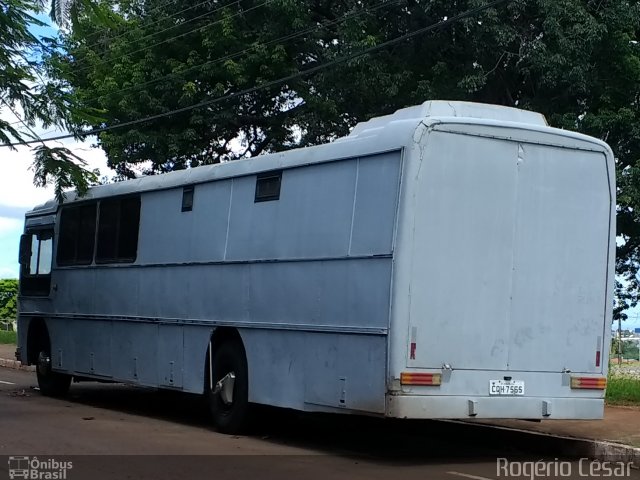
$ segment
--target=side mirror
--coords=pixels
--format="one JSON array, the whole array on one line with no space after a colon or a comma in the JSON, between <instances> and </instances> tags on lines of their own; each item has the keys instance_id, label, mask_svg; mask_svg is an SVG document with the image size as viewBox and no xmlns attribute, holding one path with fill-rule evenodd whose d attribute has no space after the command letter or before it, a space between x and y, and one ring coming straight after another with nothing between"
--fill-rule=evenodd
<instances>
[{"instance_id":1,"label":"side mirror","mask_svg":"<svg viewBox=\"0 0 640 480\"><path fill-rule=\"evenodd\" d=\"M23 234L20 239L19 256L19 264L22 266L29 265L30 263L32 252L31 248L32 242L32 234Z\"/></svg>"}]
</instances>

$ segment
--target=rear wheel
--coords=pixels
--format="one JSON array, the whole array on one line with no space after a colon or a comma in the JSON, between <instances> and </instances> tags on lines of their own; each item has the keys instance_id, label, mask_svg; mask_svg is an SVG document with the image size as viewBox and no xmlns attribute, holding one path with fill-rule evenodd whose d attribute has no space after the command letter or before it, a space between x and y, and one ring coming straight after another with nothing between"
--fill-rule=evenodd
<instances>
[{"instance_id":1,"label":"rear wheel","mask_svg":"<svg viewBox=\"0 0 640 480\"><path fill-rule=\"evenodd\" d=\"M38 357L36 367L37 379L40 390L43 395L55 397L63 396L68 392L72 377L69 375L51 371L51 360L50 347L48 346L42 347L38 353Z\"/></svg>"},{"instance_id":2,"label":"rear wheel","mask_svg":"<svg viewBox=\"0 0 640 480\"><path fill-rule=\"evenodd\" d=\"M209 405L215 426L220 432L230 434L240 433L248 424L250 412L250 405L248 399L248 368L244 348L238 340L227 340L216 348L211 359L212 367L212 374L207 380L207 393Z\"/></svg>"}]
</instances>

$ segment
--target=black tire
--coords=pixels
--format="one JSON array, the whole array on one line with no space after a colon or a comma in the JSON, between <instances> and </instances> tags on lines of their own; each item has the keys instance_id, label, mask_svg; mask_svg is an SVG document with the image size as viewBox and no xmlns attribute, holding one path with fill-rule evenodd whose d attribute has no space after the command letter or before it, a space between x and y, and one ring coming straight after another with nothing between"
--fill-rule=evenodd
<instances>
[{"instance_id":1,"label":"black tire","mask_svg":"<svg viewBox=\"0 0 640 480\"><path fill-rule=\"evenodd\" d=\"M229 404L224 402L220 393L214 394L209 380L208 365L206 369L207 375L206 383L207 387L207 399L216 429L222 433L229 434L236 434L244 431L249 422L251 407L248 400L248 371L247 362L243 346L239 341L230 340L223 343L215 349L212 360L213 382L213 387L230 372L236 376L233 387L233 401Z\"/></svg>"},{"instance_id":2,"label":"black tire","mask_svg":"<svg viewBox=\"0 0 640 480\"><path fill-rule=\"evenodd\" d=\"M40 349L38 356L38 360L36 364L36 369L38 385L42 394L46 396L57 397L65 396L69 390L72 378L70 375L51 371L51 361L50 348L47 346Z\"/></svg>"}]
</instances>

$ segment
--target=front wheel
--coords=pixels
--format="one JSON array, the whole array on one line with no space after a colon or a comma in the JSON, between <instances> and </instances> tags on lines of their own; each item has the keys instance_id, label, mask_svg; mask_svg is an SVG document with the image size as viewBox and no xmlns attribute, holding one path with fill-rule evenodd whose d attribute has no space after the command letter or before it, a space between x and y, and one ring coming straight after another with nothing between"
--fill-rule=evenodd
<instances>
[{"instance_id":1,"label":"front wheel","mask_svg":"<svg viewBox=\"0 0 640 480\"><path fill-rule=\"evenodd\" d=\"M39 353L36 369L38 385L42 394L46 396L58 397L66 395L69 389L72 377L69 375L56 372L53 372L51 368L51 356L47 349L43 349Z\"/></svg>"},{"instance_id":2,"label":"front wheel","mask_svg":"<svg viewBox=\"0 0 640 480\"><path fill-rule=\"evenodd\" d=\"M246 358L243 346L239 341L226 341L215 349L211 363L212 375L207 378L207 397L215 426L221 433L234 434L241 432L247 425L250 413L250 405L248 399L248 370Z\"/></svg>"}]
</instances>

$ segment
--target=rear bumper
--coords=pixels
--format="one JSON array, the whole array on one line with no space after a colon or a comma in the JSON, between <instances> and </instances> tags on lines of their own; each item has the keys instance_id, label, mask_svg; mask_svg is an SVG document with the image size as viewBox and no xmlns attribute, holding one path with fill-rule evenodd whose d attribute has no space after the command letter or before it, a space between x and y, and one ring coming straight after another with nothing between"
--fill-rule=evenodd
<instances>
[{"instance_id":1,"label":"rear bumper","mask_svg":"<svg viewBox=\"0 0 640 480\"><path fill-rule=\"evenodd\" d=\"M575 398L505 397L469 396L437 396L395 395L387 394L386 416L397 418L422 419L459 419L482 418L529 419L602 419L604 414L604 400L600 398Z\"/></svg>"}]
</instances>

